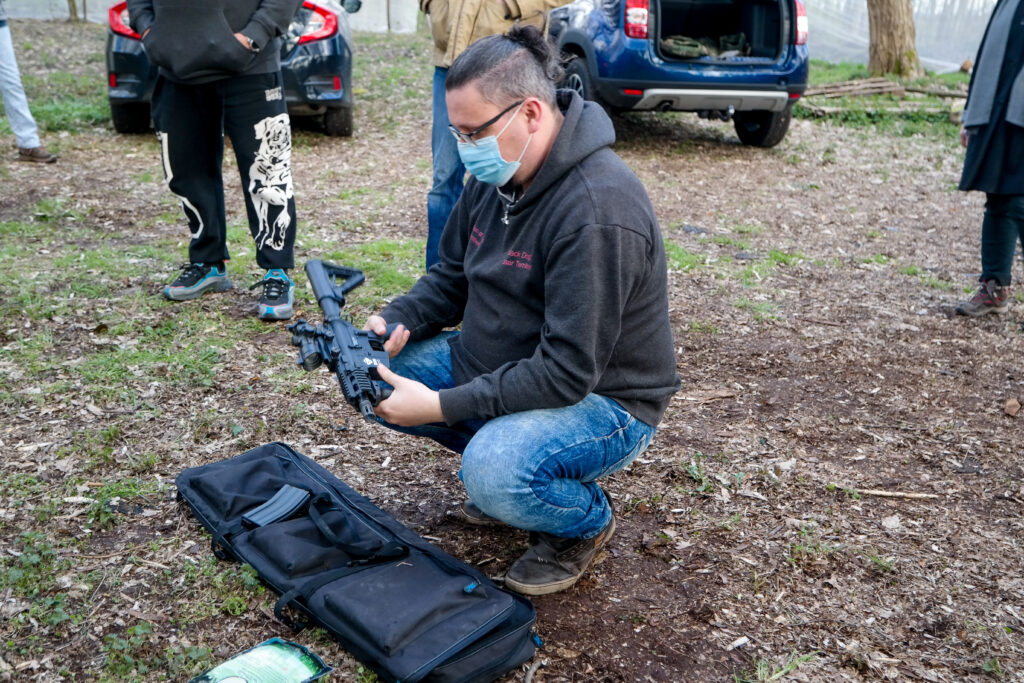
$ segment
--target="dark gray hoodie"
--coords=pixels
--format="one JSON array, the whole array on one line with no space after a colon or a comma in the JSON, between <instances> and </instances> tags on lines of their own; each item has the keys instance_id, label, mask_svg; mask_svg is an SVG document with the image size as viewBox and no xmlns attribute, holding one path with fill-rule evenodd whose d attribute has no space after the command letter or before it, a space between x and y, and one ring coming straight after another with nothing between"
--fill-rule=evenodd
<instances>
[{"instance_id":1,"label":"dark gray hoodie","mask_svg":"<svg viewBox=\"0 0 1024 683\"><path fill-rule=\"evenodd\" d=\"M242 74L272 73L280 70L280 36L288 27L302 0L127 0L131 28L141 35L150 29L143 42L148 58L159 67L162 75L177 82L192 84L210 82ZM251 52L233 36L237 32L250 38L257 50Z\"/></svg>"},{"instance_id":2,"label":"dark gray hoodie","mask_svg":"<svg viewBox=\"0 0 1024 683\"><path fill-rule=\"evenodd\" d=\"M651 203L641 182L609 147L614 141L614 128L604 111L570 91L559 91L558 100L566 119L546 160L525 194L512 204L494 187L471 179L450 217L440 243L440 260L412 289L381 312L387 322L403 322L417 341L462 322L462 333L451 342L455 388L440 391L441 407L448 425L471 418L488 419L515 412L574 405L591 392L612 398L642 422L656 426L679 385L667 307L667 274L664 244Z\"/></svg>"}]
</instances>

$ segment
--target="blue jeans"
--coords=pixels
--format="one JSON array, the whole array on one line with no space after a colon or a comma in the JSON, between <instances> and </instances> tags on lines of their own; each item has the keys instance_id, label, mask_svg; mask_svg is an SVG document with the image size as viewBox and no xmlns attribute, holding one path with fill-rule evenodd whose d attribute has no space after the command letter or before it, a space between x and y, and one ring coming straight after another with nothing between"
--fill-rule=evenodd
<instances>
[{"instance_id":1,"label":"blue jeans","mask_svg":"<svg viewBox=\"0 0 1024 683\"><path fill-rule=\"evenodd\" d=\"M16 60L9 25L0 26L0 89L7 118L19 148L28 149L40 146L37 125L30 112Z\"/></svg>"},{"instance_id":2,"label":"blue jeans","mask_svg":"<svg viewBox=\"0 0 1024 683\"><path fill-rule=\"evenodd\" d=\"M444 84L448 69L441 67L435 67L433 82L431 143L433 162L433 184L427 200L428 230L426 249L426 269L439 261L438 253L440 238L449 216L463 189L466 170L458 154L457 143L448 128L449 123L445 99L445 89Z\"/></svg>"},{"instance_id":3,"label":"blue jeans","mask_svg":"<svg viewBox=\"0 0 1024 683\"><path fill-rule=\"evenodd\" d=\"M1000 286L1010 286L1012 266L1018 240L1024 243L1024 195L1007 195L987 194L986 209L983 221L981 241L982 282L994 278Z\"/></svg>"},{"instance_id":4,"label":"blue jeans","mask_svg":"<svg viewBox=\"0 0 1024 683\"><path fill-rule=\"evenodd\" d=\"M577 404L563 408L530 410L503 416L487 421L477 420L450 426L438 423L409 428L395 426L380 420L384 425L409 434L429 437L462 454L461 478L471 500L485 513L522 530L541 531L563 538L595 537L611 520L612 507L596 480L626 467L649 445L656 429L636 419L612 399L592 393ZM436 390L454 386L448 339L458 332L446 332L428 340L410 344L390 363L393 370L400 375L415 379Z\"/></svg>"}]
</instances>

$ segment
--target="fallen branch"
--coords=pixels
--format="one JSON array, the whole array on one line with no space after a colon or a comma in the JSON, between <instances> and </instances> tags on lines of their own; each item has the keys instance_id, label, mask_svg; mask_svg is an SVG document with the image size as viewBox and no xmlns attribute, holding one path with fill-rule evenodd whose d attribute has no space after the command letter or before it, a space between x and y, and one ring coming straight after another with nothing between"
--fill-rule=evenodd
<instances>
[{"instance_id":1,"label":"fallen branch","mask_svg":"<svg viewBox=\"0 0 1024 683\"><path fill-rule=\"evenodd\" d=\"M902 98L905 94L905 88L897 82L891 81L885 78L871 78L823 85L806 89L804 96L809 97L819 96L827 98L832 98L846 96L853 96L887 94L892 94Z\"/></svg>"},{"instance_id":2,"label":"fallen branch","mask_svg":"<svg viewBox=\"0 0 1024 683\"><path fill-rule=\"evenodd\" d=\"M961 92L930 88L914 87L908 87L910 86L904 88L908 92L924 94L948 98L967 98L967 92Z\"/></svg>"},{"instance_id":3,"label":"fallen branch","mask_svg":"<svg viewBox=\"0 0 1024 683\"><path fill-rule=\"evenodd\" d=\"M530 666L526 674L524 679L524 683L531 683L534 675L541 667L545 667L548 663L547 660L537 660Z\"/></svg>"},{"instance_id":4,"label":"fallen branch","mask_svg":"<svg viewBox=\"0 0 1024 683\"><path fill-rule=\"evenodd\" d=\"M868 495L880 497L915 499L937 499L942 497L938 494L922 493L911 493L895 491L890 491L870 489L857 489L857 493L861 495Z\"/></svg>"},{"instance_id":5,"label":"fallen branch","mask_svg":"<svg viewBox=\"0 0 1024 683\"><path fill-rule=\"evenodd\" d=\"M717 389L706 391L697 391L677 397L681 400L702 403L707 403L711 401L737 397L738 392L726 389Z\"/></svg>"},{"instance_id":6,"label":"fallen branch","mask_svg":"<svg viewBox=\"0 0 1024 683\"><path fill-rule=\"evenodd\" d=\"M806 322L814 324L837 327L842 327L845 325L842 323L798 316L793 316L797 319Z\"/></svg>"}]
</instances>

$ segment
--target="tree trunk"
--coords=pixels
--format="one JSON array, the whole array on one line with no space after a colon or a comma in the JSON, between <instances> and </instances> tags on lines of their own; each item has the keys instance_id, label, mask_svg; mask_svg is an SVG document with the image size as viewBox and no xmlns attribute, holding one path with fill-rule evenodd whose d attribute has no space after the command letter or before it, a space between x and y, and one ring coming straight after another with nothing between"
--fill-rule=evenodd
<instances>
[{"instance_id":1,"label":"tree trunk","mask_svg":"<svg viewBox=\"0 0 1024 683\"><path fill-rule=\"evenodd\" d=\"M911 0L867 0L870 39L869 56L869 68L873 75L878 76L892 74L905 78L913 78L921 76L923 72L916 49L916 35Z\"/></svg>"},{"instance_id":2,"label":"tree trunk","mask_svg":"<svg viewBox=\"0 0 1024 683\"><path fill-rule=\"evenodd\" d=\"M67 0L69 15L69 21L74 22L78 22L79 20L77 5L76 0Z\"/></svg>"}]
</instances>

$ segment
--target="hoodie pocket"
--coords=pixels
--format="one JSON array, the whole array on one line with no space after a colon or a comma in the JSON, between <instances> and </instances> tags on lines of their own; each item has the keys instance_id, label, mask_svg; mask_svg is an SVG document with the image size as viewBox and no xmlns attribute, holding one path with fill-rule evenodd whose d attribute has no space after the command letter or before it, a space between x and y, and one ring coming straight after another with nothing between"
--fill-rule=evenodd
<instances>
[{"instance_id":1,"label":"hoodie pocket","mask_svg":"<svg viewBox=\"0 0 1024 683\"><path fill-rule=\"evenodd\" d=\"M222 11L205 3L190 1L160 3L154 21L143 43L150 60L170 72L175 78L185 81L233 75L244 71L256 59L256 53L249 51L234 37L234 33Z\"/></svg>"}]
</instances>

